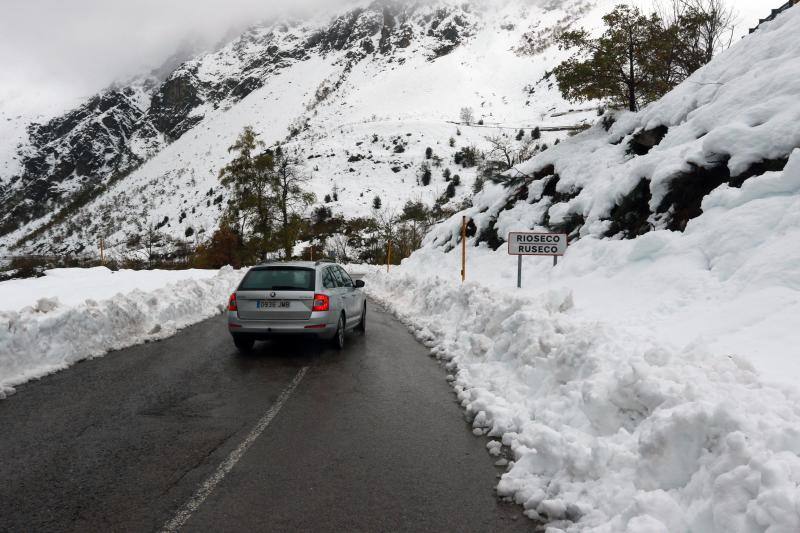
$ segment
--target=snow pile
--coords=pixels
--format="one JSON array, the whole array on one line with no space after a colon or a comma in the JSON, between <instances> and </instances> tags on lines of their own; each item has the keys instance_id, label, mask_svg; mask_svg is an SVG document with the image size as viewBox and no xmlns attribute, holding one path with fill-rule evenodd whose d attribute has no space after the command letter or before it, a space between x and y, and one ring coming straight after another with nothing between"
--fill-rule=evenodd
<instances>
[{"instance_id":1,"label":"snow pile","mask_svg":"<svg viewBox=\"0 0 800 533\"><path fill-rule=\"evenodd\" d=\"M511 460L497 490L524 506L528 516L546 521L555 531L740 533L800 531L800 328L800 181L800 51L795 36L800 34L800 9L787 12L728 51L660 101L638 114L623 114L608 133L600 126L557 145L519 168L527 177L511 188L489 185L472 208L433 230L424 247L391 274L369 273L366 284L373 296L387 303L455 372L454 385L477 430L499 439L488 446L492 454L508 453ZM524 258L523 290L516 290L516 262L503 245L490 249L510 231L541 230L574 223L571 247L555 269L549 258ZM477 225L468 246L468 284L459 284L458 227L464 213ZM638 133L666 125L667 134L643 155L628 151ZM668 231L671 217L689 213L680 231ZM658 210L666 197L682 209ZM626 235L611 231L615 225L635 231Z\"/></svg>"},{"instance_id":2,"label":"snow pile","mask_svg":"<svg viewBox=\"0 0 800 533\"><path fill-rule=\"evenodd\" d=\"M474 417L473 426L510 448L512 459L498 486L498 492L524 506L527 515L567 531L624 532L747 532L800 531L800 396L793 390L767 385L743 358L712 356L700 349L671 350L658 342L583 316L575 310L571 291L522 291L459 283L423 274L443 264L422 254L393 274L374 272L366 278L371 295L389 304L436 356L451 361L448 366L458 370L454 385L464 408ZM500 445L490 443L489 450L496 454Z\"/></svg>"},{"instance_id":3,"label":"snow pile","mask_svg":"<svg viewBox=\"0 0 800 533\"><path fill-rule=\"evenodd\" d=\"M13 391L14 386L65 368L80 360L103 355L110 350L119 349L146 341L166 338L182 328L220 313L226 306L228 297L242 277L242 273L227 266L216 273L196 270L178 271L122 271L114 273L103 267L90 269L59 269L48 271L44 278L8 281L0 284L0 398Z\"/></svg>"}]
</instances>

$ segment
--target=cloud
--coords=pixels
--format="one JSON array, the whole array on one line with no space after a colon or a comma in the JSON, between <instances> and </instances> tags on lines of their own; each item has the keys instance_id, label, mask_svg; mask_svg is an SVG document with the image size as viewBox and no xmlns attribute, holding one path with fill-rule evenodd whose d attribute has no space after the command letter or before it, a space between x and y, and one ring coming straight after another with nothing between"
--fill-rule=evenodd
<instances>
[{"instance_id":1,"label":"cloud","mask_svg":"<svg viewBox=\"0 0 800 533\"><path fill-rule=\"evenodd\" d=\"M0 105L16 104L20 107L40 108L60 104L69 105L79 98L91 94L113 82L160 66L165 59L182 49L199 49L211 47L237 30L266 19L284 14L287 10L314 9L332 4L321 0L137 0L133 1L85 0L3 0L3 14L0 18Z\"/></svg>"},{"instance_id":2,"label":"cloud","mask_svg":"<svg viewBox=\"0 0 800 533\"><path fill-rule=\"evenodd\" d=\"M158 67L169 57L183 49L188 59L189 52L211 47L234 32L265 19L297 11L303 13L324 11L328 14L343 4L364 3L370 0L2 0L2 15L0 19L0 111L56 113L76 104L83 98L114 82ZM768 11L751 0L728 0L740 11L746 24L757 18L756 12ZM524 0L538 3L545 0Z\"/></svg>"}]
</instances>

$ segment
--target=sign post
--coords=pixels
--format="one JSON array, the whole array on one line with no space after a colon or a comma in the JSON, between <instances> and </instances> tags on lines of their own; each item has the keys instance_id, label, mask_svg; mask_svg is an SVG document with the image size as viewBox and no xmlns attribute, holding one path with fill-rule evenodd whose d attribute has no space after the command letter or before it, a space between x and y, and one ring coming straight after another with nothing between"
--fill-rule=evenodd
<instances>
[{"instance_id":1,"label":"sign post","mask_svg":"<svg viewBox=\"0 0 800 533\"><path fill-rule=\"evenodd\" d=\"M548 233L520 232L510 232L508 238L508 251L509 255L518 255L518 280L517 287L521 289L522 271L522 256L526 255L543 256L553 256L553 262L554 268L557 264L558 256L563 256L567 250L568 242L568 234Z\"/></svg>"},{"instance_id":2,"label":"sign post","mask_svg":"<svg viewBox=\"0 0 800 533\"><path fill-rule=\"evenodd\" d=\"M467 218L466 216L462 216L461 235L461 262L462 266L461 271L461 280L463 284L466 277L466 240Z\"/></svg>"}]
</instances>

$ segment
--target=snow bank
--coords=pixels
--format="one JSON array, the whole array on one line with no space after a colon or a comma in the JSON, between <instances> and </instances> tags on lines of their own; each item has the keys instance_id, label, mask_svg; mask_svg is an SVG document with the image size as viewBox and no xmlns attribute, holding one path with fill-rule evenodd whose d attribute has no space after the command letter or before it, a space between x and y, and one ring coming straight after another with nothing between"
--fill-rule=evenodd
<instances>
[{"instance_id":1,"label":"snow bank","mask_svg":"<svg viewBox=\"0 0 800 533\"><path fill-rule=\"evenodd\" d=\"M427 346L457 372L454 386L475 427L509 447L512 459L498 486L498 493L522 504L528 517L546 520L555 531L631 532L726 532L800 531L800 397L795 390L765 384L747 361L737 357L713 357L699 349L671 350L653 339L580 315L569 290L512 291L469 283L465 285L425 274L452 262L453 256L428 250L390 275L373 271L367 277L370 294L390 306ZM497 444L489 444L490 452L497 453Z\"/></svg>"},{"instance_id":2,"label":"snow bank","mask_svg":"<svg viewBox=\"0 0 800 533\"><path fill-rule=\"evenodd\" d=\"M114 273L104 267L89 269L59 269L48 271L44 278L0 282L0 399L13 391L13 386L65 368L78 361L143 342L168 337L180 329L215 315L224 309L229 295L241 279L242 273L227 267L217 272L193 270L181 271L122 271Z\"/></svg>"}]
</instances>

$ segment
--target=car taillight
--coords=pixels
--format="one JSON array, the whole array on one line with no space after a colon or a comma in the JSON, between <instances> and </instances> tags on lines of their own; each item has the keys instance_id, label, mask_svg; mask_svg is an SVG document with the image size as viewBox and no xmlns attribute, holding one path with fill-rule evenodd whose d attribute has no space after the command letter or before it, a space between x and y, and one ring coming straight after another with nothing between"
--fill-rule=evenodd
<instances>
[{"instance_id":1,"label":"car taillight","mask_svg":"<svg viewBox=\"0 0 800 533\"><path fill-rule=\"evenodd\" d=\"M325 311L329 311L330 307L330 301L329 296L322 294L315 294L314 297L312 312Z\"/></svg>"},{"instance_id":2,"label":"car taillight","mask_svg":"<svg viewBox=\"0 0 800 533\"><path fill-rule=\"evenodd\" d=\"M232 293L229 299L228 311L238 311L237 302L235 293Z\"/></svg>"}]
</instances>

